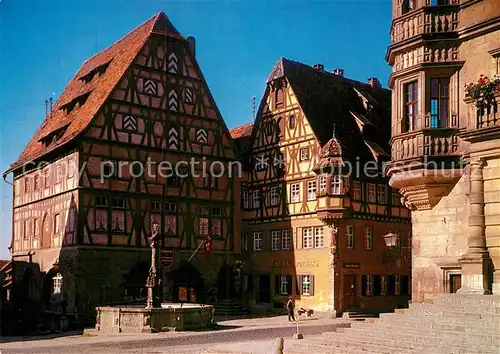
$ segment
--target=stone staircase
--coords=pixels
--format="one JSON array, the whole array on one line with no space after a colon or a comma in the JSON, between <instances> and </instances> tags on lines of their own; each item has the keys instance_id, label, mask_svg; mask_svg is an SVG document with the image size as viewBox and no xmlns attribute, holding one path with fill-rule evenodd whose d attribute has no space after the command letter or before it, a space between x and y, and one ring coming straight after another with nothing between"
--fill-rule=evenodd
<instances>
[{"instance_id":1,"label":"stone staircase","mask_svg":"<svg viewBox=\"0 0 500 354\"><path fill-rule=\"evenodd\" d=\"M246 315L247 311L241 304L238 300L234 299L220 299L215 306L215 316L235 316Z\"/></svg>"},{"instance_id":2,"label":"stone staircase","mask_svg":"<svg viewBox=\"0 0 500 354\"><path fill-rule=\"evenodd\" d=\"M340 328L335 332L323 333L320 338L304 339L285 352L288 354L307 353L321 354L326 353L359 354L373 353L416 354L473 354L477 353L486 354L500 354L500 295L477 295L445 294L433 302L419 303L412 303L408 309L398 309L393 313L382 313L379 318L371 318L361 322L353 322L350 328Z\"/></svg>"},{"instance_id":3,"label":"stone staircase","mask_svg":"<svg viewBox=\"0 0 500 354\"><path fill-rule=\"evenodd\" d=\"M360 320L368 318L374 318L379 317L379 313L378 312L370 311L366 309L360 308L352 308L343 312L342 317L345 319L349 319Z\"/></svg>"}]
</instances>

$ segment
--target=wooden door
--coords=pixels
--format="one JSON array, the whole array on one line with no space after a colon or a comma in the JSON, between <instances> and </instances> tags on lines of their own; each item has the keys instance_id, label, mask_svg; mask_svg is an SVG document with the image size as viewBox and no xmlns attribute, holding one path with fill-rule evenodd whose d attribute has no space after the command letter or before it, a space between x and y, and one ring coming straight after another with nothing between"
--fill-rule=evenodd
<instances>
[{"instance_id":1,"label":"wooden door","mask_svg":"<svg viewBox=\"0 0 500 354\"><path fill-rule=\"evenodd\" d=\"M459 274L451 274L450 277L450 293L456 293L458 289L462 288L461 287L461 275Z\"/></svg>"},{"instance_id":2,"label":"wooden door","mask_svg":"<svg viewBox=\"0 0 500 354\"><path fill-rule=\"evenodd\" d=\"M346 308L353 307L357 305L357 301L356 280L356 275L350 274L345 274L344 277L344 301Z\"/></svg>"},{"instance_id":3,"label":"wooden door","mask_svg":"<svg viewBox=\"0 0 500 354\"><path fill-rule=\"evenodd\" d=\"M264 274L266 275L260 275L259 278L259 299L258 301L262 303L270 303L271 299L270 279L270 275L268 274Z\"/></svg>"}]
</instances>

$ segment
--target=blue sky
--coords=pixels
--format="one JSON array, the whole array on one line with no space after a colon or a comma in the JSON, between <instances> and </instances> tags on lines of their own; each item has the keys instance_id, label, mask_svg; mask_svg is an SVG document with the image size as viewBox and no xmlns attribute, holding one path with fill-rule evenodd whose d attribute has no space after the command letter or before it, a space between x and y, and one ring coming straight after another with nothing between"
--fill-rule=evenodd
<instances>
[{"instance_id":1,"label":"blue sky","mask_svg":"<svg viewBox=\"0 0 500 354\"><path fill-rule=\"evenodd\" d=\"M386 48L389 42L389 30L391 19L391 0L268 1L132 1L89 0L85 1L55 0L38 1L0 0L0 171L5 171L10 163L15 161L44 118L44 100L51 96L56 99L86 58L105 48L158 12L163 10L179 31L186 36L195 36L197 44L196 56L218 106L228 126L232 127L251 121L253 94L259 100L264 89L265 81L275 62L282 56L309 64L322 63L327 71L342 67L348 77L362 81L377 76L385 87L390 70L384 60ZM1 181L0 186L0 258L7 258L11 235L11 186Z\"/></svg>"}]
</instances>

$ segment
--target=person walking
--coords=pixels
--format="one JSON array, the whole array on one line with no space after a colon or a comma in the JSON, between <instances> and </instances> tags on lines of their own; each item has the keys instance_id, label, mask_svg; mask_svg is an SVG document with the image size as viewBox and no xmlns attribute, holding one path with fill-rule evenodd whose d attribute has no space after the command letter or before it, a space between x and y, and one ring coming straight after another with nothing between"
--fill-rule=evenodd
<instances>
[{"instance_id":1,"label":"person walking","mask_svg":"<svg viewBox=\"0 0 500 354\"><path fill-rule=\"evenodd\" d=\"M288 314L288 320L291 321L295 321L294 314L294 308L293 304L292 297L288 297L288 303L287 301L286 307Z\"/></svg>"}]
</instances>

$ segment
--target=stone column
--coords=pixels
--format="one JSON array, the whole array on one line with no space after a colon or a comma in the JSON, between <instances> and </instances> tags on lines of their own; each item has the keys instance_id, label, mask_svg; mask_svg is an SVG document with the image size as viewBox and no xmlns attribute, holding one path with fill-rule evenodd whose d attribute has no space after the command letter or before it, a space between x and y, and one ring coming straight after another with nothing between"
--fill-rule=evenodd
<instances>
[{"instance_id":1,"label":"stone column","mask_svg":"<svg viewBox=\"0 0 500 354\"><path fill-rule=\"evenodd\" d=\"M484 191L483 176L483 172L484 160L478 159L470 162L470 207L468 243L468 248L466 252L459 261L462 268L462 286L458 293L479 294L491 294L489 280L489 268L491 261L486 245L485 226Z\"/></svg>"},{"instance_id":2,"label":"stone column","mask_svg":"<svg viewBox=\"0 0 500 354\"><path fill-rule=\"evenodd\" d=\"M338 266L337 262L338 260L338 244L337 240L338 232L337 222L333 221L328 224L330 239L330 246L329 261L330 265L329 280L330 291L328 292L328 296L329 310L332 318L336 318L338 314L338 310L336 307L336 302L337 300L335 294L338 289L336 289L336 274Z\"/></svg>"}]
</instances>

